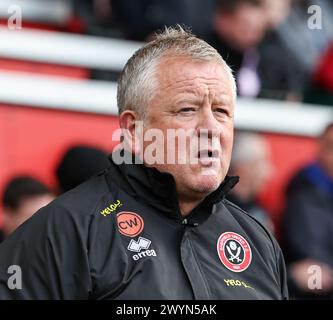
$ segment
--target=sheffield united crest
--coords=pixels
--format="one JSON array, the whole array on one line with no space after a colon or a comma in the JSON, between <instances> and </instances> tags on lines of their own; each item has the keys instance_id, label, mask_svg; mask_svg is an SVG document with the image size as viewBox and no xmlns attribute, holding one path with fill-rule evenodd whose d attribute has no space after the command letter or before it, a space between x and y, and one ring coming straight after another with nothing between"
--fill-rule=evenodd
<instances>
[{"instance_id":1,"label":"sheffield united crest","mask_svg":"<svg viewBox=\"0 0 333 320\"><path fill-rule=\"evenodd\" d=\"M240 235L236 233L232 232L226 232L221 234L217 242L217 249L218 255L221 261L226 268L234 272L241 272L247 269L251 262L252 256L251 248L246 240Z\"/></svg>"}]
</instances>

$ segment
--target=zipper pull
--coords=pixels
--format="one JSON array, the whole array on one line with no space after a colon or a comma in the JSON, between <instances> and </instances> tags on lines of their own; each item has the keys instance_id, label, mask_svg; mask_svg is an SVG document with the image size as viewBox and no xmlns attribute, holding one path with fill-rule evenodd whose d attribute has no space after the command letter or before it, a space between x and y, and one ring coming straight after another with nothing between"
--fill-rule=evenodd
<instances>
[{"instance_id":1,"label":"zipper pull","mask_svg":"<svg viewBox=\"0 0 333 320\"><path fill-rule=\"evenodd\" d=\"M181 224L184 225L194 227L196 227L200 224L196 223L189 223L187 218L185 218L183 219Z\"/></svg>"}]
</instances>

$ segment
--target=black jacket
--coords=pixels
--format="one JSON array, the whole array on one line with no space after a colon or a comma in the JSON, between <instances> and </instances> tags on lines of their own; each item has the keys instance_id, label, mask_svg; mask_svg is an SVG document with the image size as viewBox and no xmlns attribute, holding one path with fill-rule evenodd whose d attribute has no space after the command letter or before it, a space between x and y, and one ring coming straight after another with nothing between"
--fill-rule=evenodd
<instances>
[{"instance_id":1,"label":"black jacket","mask_svg":"<svg viewBox=\"0 0 333 320\"><path fill-rule=\"evenodd\" d=\"M291 180L286 190L286 205L282 223L283 246L287 264L287 266L299 261L308 259L327 264L333 270L333 181L324 172L317 163L313 163L300 170ZM323 292L311 292L302 290L293 277L293 273L290 272L288 282L290 295L295 298L306 299L333 299L333 291Z\"/></svg>"},{"instance_id":2,"label":"black jacket","mask_svg":"<svg viewBox=\"0 0 333 320\"><path fill-rule=\"evenodd\" d=\"M180 214L173 176L142 165L116 165L112 162L110 168L87 182L61 196L38 212L18 229L13 235L0 245L0 299L234 299L281 299L287 297L285 266L281 252L276 242L258 222L223 197L237 183L238 178L228 178L184 219ZM8 289L8 279L14 275L11 265L18 265L22 273L22 289Z\"/></svg>"},{"instance_id":3,"label":"black jacket","mask_svg":"<svg viewBox=\"0 0 333 320\"><path fill-rule=\"evenodd\" d=\"M310 259L317 260L328 265L333 269L333 181L320 168L315 162L300 170L293 178L289 184L287 190L287 198L283 222L283 239L287 262L290 263L305 259Z\"/></svg>"}]
</instances>

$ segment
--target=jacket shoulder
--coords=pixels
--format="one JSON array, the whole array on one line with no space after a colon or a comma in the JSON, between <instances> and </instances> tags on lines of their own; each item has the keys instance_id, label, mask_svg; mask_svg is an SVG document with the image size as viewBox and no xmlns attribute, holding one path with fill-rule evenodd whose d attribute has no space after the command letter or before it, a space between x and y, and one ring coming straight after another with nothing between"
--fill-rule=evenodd
<instances>
[{"instance_id":1,"label":"jacket shoulder","mask_svg":"<svg viewBox=\"0 0 333 320\"><path fill-rule=\"evenodd\" d=\"M267 264L270 265L270 269L275 273L276 280L279 284L281 291L281 299L288 299L287 278L283 254L278 243L272 234L256 219L233 203L225 199L224 202L225 207L232 217L244 231L248 238L254 245L263 257Z\"/></svg>"},{"instance_id":2,"label":"jacket shoulder","mask_svg":"<svg viewBox=\"0 0 333 320\"><path fill-rule=\"evenodd\" d=\"M232 202L226 199L224 199L223 203L228 210L241 226L247 230L248 230L250 234L254 234L257 236L259 236L269 242L275 247L276 245L276 241L272 234L270 233L264 225L255 218Z\"/></svg>"},{"instance_id":3,"label":"jacket shoulder","mask_svg":"<svg viewBox=\"0 0 333 320\"><path fill-rule=\"evenodd\" d=\"M63 208L65 211L74 212L79 215L84 215L89 214L96 209L98 205L110 192L106 182L105 177L103 173L93 177L75 188L61 195L54 200L49 206L57 208Z\"/></svg>"}]
</instances>

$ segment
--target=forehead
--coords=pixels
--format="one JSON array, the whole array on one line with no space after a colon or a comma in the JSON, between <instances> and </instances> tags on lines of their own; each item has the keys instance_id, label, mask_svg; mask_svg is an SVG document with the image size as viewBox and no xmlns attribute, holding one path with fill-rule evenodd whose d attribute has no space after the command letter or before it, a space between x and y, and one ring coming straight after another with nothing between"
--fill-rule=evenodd
<instances>
[{"instance_id":1,"label":"forehead","mask_svg":"<svg viewBox=\"0 0 333 320\"><path fill-rule=\"evenodd\" d=\"M165 89L172 88L177 89L177 87L181 88L194 86L209 85L214 87L217 89L231 89L231 84L225 68L222 63L215 60L196 60L185 57L166 57L159 62L156 69L159 86Z\"/></svg>"}]
</instances>

